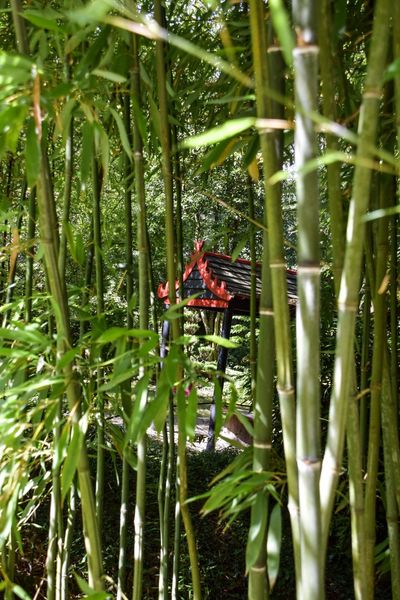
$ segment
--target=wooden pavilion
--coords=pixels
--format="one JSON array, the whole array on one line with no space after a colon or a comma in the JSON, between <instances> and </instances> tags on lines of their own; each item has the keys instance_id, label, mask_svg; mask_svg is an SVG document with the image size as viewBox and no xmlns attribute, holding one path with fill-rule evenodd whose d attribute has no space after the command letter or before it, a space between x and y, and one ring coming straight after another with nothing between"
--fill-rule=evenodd
<instances>
[{"instance_id":1,"label":"wooden pavilion","mask_svg":"<svg viewBox=\"0 0 400 600\"><path fill-rule=\"evenodd\" d=\"M185 269L183 276L183 289L185 298L197 293L197 297L189 301L187 306L192 308L222 311L228 310L232 315L237 314L248 315L250 311L251 279L251 265L250 261L238 258L233 262L231 257L223 254L203 250L204 240L195 243L195 251ZM296 272L292 270L287 270L288 298L289 305L294 308L296 303ZM261 263L255 263L257 305L261 294ZM158 286L158 297L168 304L169 283ZM179 287L178 281L175 288Z\"/></svg>"},{"instance_id":2,"label":"wooden pavilion","mask_svg":"<svg viewBox=\"0 0 400 600\"><path fill-rule=\"evenodd\" d=\"M195 251L185 269L183 276L183 299L195 295L185 306L198 310L223 311L224 315L221 330L221 337L229 339L233 315L250 315L251 282L252 268L250 261L238 258L233 262L231 257L223 254L203 250L204 241L195 242ZM296 292L296 271L288 269L287 274L288 303L293 315L297 299ZM210 410L210 424L207 449L214 449L215 405L213 401ZM228 356L228 349L220 346L217 365L218 372L225 373ZM256 263L255 268L256 292L256 305L257 314L261 290L261 263ZM158 285L158 298L168 305L169 283ZM163 347L169 334L169 328L166 323L163 328ZM177 292L180 286L178 280L175 284ZM220 378L220 384L222 389L224 379Z\"/></svg>"}]
</instances>

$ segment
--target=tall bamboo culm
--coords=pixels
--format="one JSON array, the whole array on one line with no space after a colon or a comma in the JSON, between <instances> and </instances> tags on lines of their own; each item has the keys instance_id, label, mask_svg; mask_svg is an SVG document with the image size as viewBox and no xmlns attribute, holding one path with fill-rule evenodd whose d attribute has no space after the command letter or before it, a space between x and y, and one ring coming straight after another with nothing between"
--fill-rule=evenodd
<instances>
[{"instance_id":1,"label":"tall bamboo culm","mask_svg":"<svg viewBox=\"0 0 400 600\"><path fill-rule=\"evenodd\" d=\"M72 341L69 320L68 306L63 280L58 269L59 251L58 232L54 199L51 193L51 177L48 160L42 145L41 135L42 129L40 98L40 78L37 74L34 81L33 96L35 123L40 159L40 168L37 181L37 195L39 218L39 231L44 250L45 265L53 302L57 305L56 316L56 324L59 343L58 351L60 357L72 347ZM103 571L99 533L85 441L83 440L80 448L77 468L81 497L82 515L88 564L88 573L89 585L99 592L103 589ZM69 409L69 416L73 428L79 429L81 390L71 363L62 369L63 370ZM28 41L25 28L25 22L21 16L22 8L20 0L12 0L11 5L18 49L21 54L28 55Z\"/></svg>"},{"instance_id":2,"label":"tall bamboo culm","mask_svg":"<svg viewBox=\"0 0 400 600\"><path fill-rule=\"evenodd\" d=\"M327 444L323 460L320 482L322 517L322 542L321 551L325 554L328 540L329 526L342 457L347 417L348 400L352 390L353 376L353 352L356 314L358 310L358 299L363 255L364 227L362 219L368 207L371 178L371 170L360 164L356 164L353 182L353 190L349 210L346 239L347 241L340 287L338 307L339 311L335 358L333 387L330 406ZM390 4L388 0L376 0L366 79L359 122L359 141L357 149L357 158L362 159L370 157L370 147L375 143L378 121L378 115L382 84L382 76L386 62L390 19L389 14Z\"/></svg>"},{"instance_id":3,"label":"tall bamboo culm","mask_svg":"<svg viewBox=\"0 0 400 600\"><path fill-rule=\"evenodd\" d=\"M298 299L296 315L297 367L297 409L296 442L299 490L301 545L301 598L305 600L324 600L322 557L320 550L321 536L321 521L319 491L319 479L321 466L320 429L320 278L319 191L317 170L304 174L302 170L307 163L318 155L317 138L312 113L318 110L318 94L319 48L317 44L316 21L316 3L312 1L294 0L292 6L293 20L296 33L296 46L293 53L293 62L295 78L295 159L298 237L297 266L297 291Z\"/></svg>"},{"instance_id":4,"label":"tall bamboo culm","mask_svg":"<svg viewBox=\"0 0 400 600\"><path fill-rule=\"evenodd\" d=\"M168 101L167 96L165 56L165 45L160 39L156 44L156 58L157 84L160 119L160 139L162 158L162 170L166 205L165 212L166 242L167 274L169 285L169 300L171 305L176 303L175 281L177 272L176 267L173 180L171 154L171 140L168 116ZM178 437L179 474L180 484L180 505L182 517L186 533L189 554L193 592L193 600L201 600L201 584L195 537L189 508L186 503L187 497L187 469L186 446L186 433L179 425ZM172 341L178 339L181 334L181 328L180 319L174 319L171 325ZM163 19L161 0L156 0L154 5L156 21L162 25ZM178 365L176 374L177 388L177 399L181 395L179 382L183 379L182 367Z\"/></svg>"},{"instance_id":5,"label":"tall bamboo culm","mask_svg":"<svg viewBox=\"0 0 400 600\"><path fill-rule=\"evenodd\" d=\"M273 134L265 131L260 137L263 159L265 194L265 212L267 216L268 230L269 263L271 268L271 276L275 331L275 343L277 370L277 382L282 424L285 455L287 470L289 493L288 505L292 529L296 575L296 582L300 581L300 546L298 486L295 443L295 397L292 364L290 321L288 302L286 265L284 253L280 187L269 183L270 178L279 168L277 161ZM253 59L256 87L257 117L262 118L270 114L267 94L269 78L268 71L266 37L265 33L263 3L259 0L250 0L250 21Z\"/></svg>"},{"instance_id":6,"label":"tall bamboo culm","mask_svg":"<svg viewBox=\"0 0 400 600\"><path fill-rule=\"evenodd\" d=\"M134 163L135 179L135 190L137 209L137 245L139 256L138 280L139 288L139 325L141 329L148 329L149 323L148 315L149 307L149 266L148 262L149 250L147 242L145 182L143 150L143 142L136 117L133 122ZM144 533L145 500L146 496L146 461L147 439L146 432L137 442L137 472L135 514L134 519L135 526L134 583L133 600L140 600L142 596ZM141 106L140 66L139 51L139 37L134 35L132 39L133 61L132 84L132 91L137 103ZM145 375L143 364L140 369L141 375Z\"/></svg>"}]
</instances>

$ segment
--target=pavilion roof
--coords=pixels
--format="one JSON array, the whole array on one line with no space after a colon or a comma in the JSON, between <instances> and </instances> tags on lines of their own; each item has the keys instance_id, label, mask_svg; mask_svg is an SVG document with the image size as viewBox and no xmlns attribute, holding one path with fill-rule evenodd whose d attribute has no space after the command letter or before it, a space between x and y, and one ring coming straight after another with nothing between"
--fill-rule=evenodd
<instances>
[{"instance_id":1,"label":"pavilion roof","mask_svg":"<svg viewBox=\"0 0 400 600\"><path fill-rule=\"evenodd\" d=\"M197 294L199 295L188 302L187 306L198 309L223 310L230 307L234 313L249 314L250 306L251 280L251 262L240 258L233 261L231 257L223 254L203 250L204 242L200 241L195 243L195 251L185 269L183 276L184 298ZM296 290L296 271L287 269L288 304L294 307L297 301ZM261 264L257 262L255 267L256 281L256 295L258 301L261 293ZM158 297L168 303L169 283L164 285L160 284L158 288ZM180 283L176 282L177 291Z\"/></svg>"}]
</instances>

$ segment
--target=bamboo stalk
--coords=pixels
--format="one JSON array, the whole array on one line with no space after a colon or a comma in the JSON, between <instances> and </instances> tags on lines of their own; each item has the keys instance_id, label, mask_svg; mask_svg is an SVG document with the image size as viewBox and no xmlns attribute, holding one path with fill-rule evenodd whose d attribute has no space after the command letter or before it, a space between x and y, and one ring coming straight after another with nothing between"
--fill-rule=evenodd
<instances>
[{"instance_id":1,"label":"bamboo stalk","mask_svg":"<svg viewBox=\"0 0 400 600\"><path fill-rule=\"evenodd\" d=\"M371 171L358 163L355 168L352 198L350 206L347 230L347 243L339 296L339 314L333 388L330 407L327 443L323 461L320 482L320 488L322 512L322 550L324 554L327 545L329 526L343 450L348 401L352 383L353 364L352 360L356 313L358 306L358 296L363 252L364 230L362 218L368 207ZM389 0L377 0L374 17L366 80L364 88L359 127L359 143L357 149L357 158L369 157L369 149L376 139L380 95L382 87L382 75L386 61L389 18Z\"/></svg>"},{"instance_id":2,"label":"bamboo stalk","mask_svg":"<svg viewBox=\"0 0 400 600\"><path fill-rule=\"evenodd\" d=\"M322 104L324 116L333 121L337 120L337 105L336 92L338 85L338 78L334 63L332 43L333 37L332 32L333 16L331 3L327 0L318 0L318 42L320 53L320 70L322 85ZM333 264L332 268L334 277L336 293L339 294L339 287L343 264L345 234L339 161L327 165L327 181L330 221L330 227L332 235L332 248ZM328 152L334 152L339 149L339 140L335 135L326 134L326 148Z\"/></svg>"},{"instance_id":3,"label":"bamboo stalk","mask_svg":"<svg viewBox=\"0 0 400 600\"><path fill-rule=\"evenodd\" d=\"M263 133L260 138L263 157L265 196L265 211L268 223L268 232L269 260L271 269L272 291L274 311L275 339L278 390L281 414L285 456L287 470L289 493L288 505L291 521L296 573L296 581L300 581L300 550L298 488L295 448L295 420L294 387L292 368L290 320L288 303L286 266L283 249L283 231L280 187L269 183L270 178L278 169L274 144L274 136L270 133ZM256 85L257 115L262 118L269 114L267 94L268 71L262 2L258 0L250 0L250 21L253 59Z\"/></svg>"},{"instance_id":4,"label":"bamboo stalk","mask_svg":"<svg viewBox=\"0 0 400 600\"><path fill-rule=\"evenodd\" d=\"M128 329L133 328L133 317L130 303L134 290L132 249L133 245L132 204L132 180L134 175L131 160L125 153L124 158L125 192L124 198L125 202L125 224L126 228L125 233L126 238L125 249L126 275L126 300L127 304L126 323ZM120 539L118 569L117 600L121 600L126 591L126 569L127 563L126 558L127 548L128 526L129 480L130 469L129 464L125 456L123 456L122 461L120 519ZM130 98L128 92L124 94L123 102L124 108L124 123L131 148L133 145L131 121ZM122 404L127 416L131 414L132 405L131 392L131 383L129 379L121 388ZM129 48L132 50L132 43Z\"/></svg>"},{"instance_id":5,"label":"bamboo stalk","mask_svg":"<svg viewBox=\"0 0 400 600\"><path fill-rule=\"evenodd\" d=\"M28 249L26 257L25 278L25 322L30 323L32 319L32 303L33 281L33 271L34 243L36 224L36 186L30 190L27 225L27 237Z\"/></svg>"},{"instance_id":6,"label":"bamboo stalk","mask_svg":"<svg viewBox=\"0 0 400 600\"><path fill-rule=\"evenodd\" d=\"M251 267L250 282L251 286L250 293L250 350L249 355L251 375L251 394L252 406L255 407L256 397L257 360L256 322L256 312L257 308L256 289L256 248L255 227L252 223L250 226L250 253ZM254 198L254 190L251 177L248 174L247 181L247 187L248 205L249 217L254 220L255 219Z\"/></svg>"},{"instance_id":7,"label":"bamboo stalk","mask_svg":"<svg viewBox=\"0 0 400 600\"><path fill-rule=\"evenodd\" d=\"M143 143L137 121L134 118L133 129L134 159L135 169L135 188L138 211L137 232L137 244L139 255L139 324L141 329L148 329L149 322L148 318L149 304L148 267L148 255L146 213L144 168L143 157ZM146 491L146 451L147 443L146 434L137 442L137 472L135 518L134 583L133 600L140 600L142 596L144 519ZM133 69L132 76L133 92L140 107L141 91L140 87L139 42L139 36L133 35ZM141 371L142 375L144 371L143 365Z\"/></svg>"},{"instance_id":8,"label":"bamboo stalk","mask_svg":"<svg viewBox=\"0 0 400 600\"><path fill-rule=\"evenodd\" d=\"M65 531L63 545L61 572L60 595L60 600L68 600L69 596L68 585L68 570L70 562L72 543L75 529L76 513L76 486L74 482L70 489L68 500L68 510Z\"/></svg>"},{"instance_id":9,"label":"bamboo stalk","mask_svg":"<svg viewBox=\"0 0 400 600\"><path fill-rule=\"evenodd\" d=\"M295 81L295 100L296 110L295 149L298 245L296 333L297 349L297 403L296 442L299 488L301 547L301 597L305 600L322 600L324 596L323 573L323 555L321 551L321 519L319 489L319 481L321 464L320 451L320 342L319 338L320 320L320 275L319 190L317 170L304 175L301 170L304 166L318 155L315 127L310 115L318 110L318 72L319 50L315 26L315 3L294 0L292 6L293 19L297 37L297 45L293 54Z\"/></svg>"},{"instance_id":10,"label":"bamboo stalk","mask_svg":"<svg viewBox=\"0 0 400 600\"><path fill-rule=\"evenodd\" d=\"M72 343L67 300L63 281L58 270L58 261L59 245L55 206L47 155L41 147L40 160L40 170L37 183L37 195L39 214L39 231L44 250L44 256L50 291L57 308L55 317L59 339L59 354L61 355L72 347ZM91 482L85 440L79 450L79 457L77 467L81 496L82 514L85 531L85 541L88 563L89 584L96 590L101 591L103 587L102 575L103 571L99 534L95 511L93 492ZM70 362L63 370L71 419L75 427L79 427L81 390ZM11 5L16 32L16 36L19 50L22 54L28 54L28 43L24 22L21 16L21 5L19 0L12 0ZM39 145L41 143L40 79L37 74L34 84L34 105Z\"/></svg>"},{"instance_id":11,"label":"bamboo stalk","mask_svg":"<svg viewBox=\"0 0 400 600\"><path fill-rule=\"evenodd\" d=\"M160 129L162 157L162 169L166 207L165 214L166 236L167 273L169 284L169 298L171 305L176 303L175 283L176 277L174 212L173 183L171 169L171 143L168 116L168 107L165 66L164 45L163 41L156 41L156 58L157 82L160 117ZM201 600L201 590L200 575L194 531L188 506L186 502L187 498L187 472L186 449L186 433L179 425L178 438L179 472L180 482L180 500L182 517L186 533L189 553L194 600ZM181 334L181 325L179 319L173 319L172 324L172 340L176 340ZM155 20L162 25L162 8L160 0L155 0ZM182 368L179 364L177 368L177 381L182 381ZM176 390L179 396L179 389Z\"/></svg>"},{"instance_id":12,"label":"bamboo stalk","mask_svg":"<svg viewBox=\"0 0 400 600\"><path fill-rule=\"evenodd\" d=\"M389 361L385 360L382 385L382 401L381 405L383 449L384 455L386 503L386 516L389 540L391 575L392 598L396 598L400 597L400 544L399 511L398 502L396 498L396 487L394 474L395 470L395 466L392 459L393 452L390 431L390 419L394 418L390 407L393 403L391 396L392 390L389 375Z\"/></svg>"},{"instance_id":13,"label":"bamboo stalk","mask_svg":"<svg viewBox=\"0 0 400 600\"><path fill-rule=\"evenodd\" d=\"M65 278L66 258L67 246L66 227L69 222L70 214L72 191L73 171L74 149L74 124L73 117L71 117L66 135L65 146L64 181L64 190L62 215L61 224L60 249L59 262L59 268L61 276ZM70 58L68 55L66 58L66 68L65 66L67 81L70 81L71 75L71 69Z\"/></svg>"},{"instance_id":14,"label":"bamboo stalk","mask_svg":"<svg viewBox=\"0 0 400 600\"><path fill-rule=\"evenodd\" d=\"M92 170L93 202L93 236L95 267L97 315L100 320L104 318L104 273L102 251L101 210L101 197L102 177L96 157L96 149L93 144ZM104 498L104 398L100 388L103 382L103 375L101 367L97 366L96 371L96 393L97 403L96 426L97 457L96 472L96 490L95 494L96 502L96 510L100 533L102 529ZM96 355L98 361L101 358Z\"/></svg>"}]
</instances>

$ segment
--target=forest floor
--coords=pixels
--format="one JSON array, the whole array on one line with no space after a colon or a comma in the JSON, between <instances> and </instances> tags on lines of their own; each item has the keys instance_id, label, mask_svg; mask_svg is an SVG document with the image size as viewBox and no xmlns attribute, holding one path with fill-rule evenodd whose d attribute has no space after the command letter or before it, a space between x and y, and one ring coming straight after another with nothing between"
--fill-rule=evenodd
<instances>
[{"instance_id":1,"label":"forest floor","mask_svg":"<svg viewBox=\"0 0 400 600\"><path fill-rule=\"evenodd\" d=\"M199 500L190 503L197 540L202 580L203 598L211 600L244 600L247 596L247 579L245 575L245 555L248 527L248 513L241 514L228 529L215 512L203 517L200 512L203 501ZM144 579L143 600L152 600L158 598L159 537L159 520L157 497L159 472L163 443L156 433L149 435L147 471L147 494L144 563ZM195 497L207 491L210 481L237 456L238 450L229 445L229 441L219 440L214 453L205 452L208 427L208 407L203 407L200 412L195 439L188 445L189 497ZM36 600L46 600L46 588L44 577L47 541L48 502L37 511L34 525L28 526L23 534L24 554L17 562L17 582ZM352 600L354 596L352 586L351 548L348 510L347 506L335 514L327 559L326 600ZM118 557L120 459L117 455L108 453L106 464L106 485L105 494L106 510L103 529L103 554L105 570L109 581L116 581ZM272 600L295 600L295 580L289 519L286 509L283 509L283 532L280 569L277 581L271 596ZM73 543L70 576L71 600L82 597L75 582L74 573L85 576L83 541L78 533ZM184 532L182 527L180 566L179 592L181 600L191 600L190 568ZM127 565L133 565L133 520L135 473L131 470L130 529L128 536ZM377 583L376 599L387 600L391 598L390 587L386 578L382 577ZM132 589L132 573L128 566L128 590ZM115 590L115 584L110 584L110 591ZM75 531L82 531L79 522Z\"/></svg>"}]
</instances>

